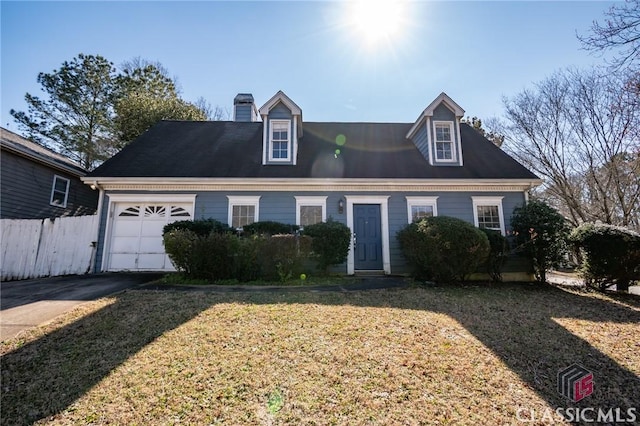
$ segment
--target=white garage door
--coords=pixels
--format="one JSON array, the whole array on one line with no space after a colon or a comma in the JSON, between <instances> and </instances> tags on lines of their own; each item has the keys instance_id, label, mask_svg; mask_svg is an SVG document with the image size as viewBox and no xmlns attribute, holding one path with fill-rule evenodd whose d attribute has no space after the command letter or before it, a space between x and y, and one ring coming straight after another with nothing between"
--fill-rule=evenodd
<instances>
[{"instance_id":1,"label":"white garage door","mask_svg":"<svg viewBox=\"0 0 640 426\"><path fill-rule=\"evenodd\" d=\"M174 271L173 265L165 253L162 238L163 227L167 224L179 220L191 220L193 215L193 203L167 203L163 202L137 203L115 203L107 270L112 271Z\"/></svg>"}]
</instances>

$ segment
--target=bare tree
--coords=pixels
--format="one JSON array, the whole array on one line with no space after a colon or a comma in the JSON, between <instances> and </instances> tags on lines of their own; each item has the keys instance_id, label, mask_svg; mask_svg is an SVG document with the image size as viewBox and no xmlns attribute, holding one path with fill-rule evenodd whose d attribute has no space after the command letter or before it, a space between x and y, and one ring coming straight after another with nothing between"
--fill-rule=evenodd
<instances>
[{"instance_id":1,"label":"bare tree","mask_svg":"<svg viewBox=\"0 0 640 426\"><path fill-rule=\"evenodd\" d=\"M203 97L199 97L194 104L197 108L204 112L208 120L215 121L224 121L229 120L230 114L229 110L218 105L214 106Z\"/></svg>"},{"instance_id":2,"label":"bare tree","mask_svg":"<svg viewBox=\"0 0 640 426\"><path fill-rule=\"evenodd\" d=\"M504 99L508 123L505 129L505 148L521 162L545 179L542 195L575 225L588 221L599 221L640 229L640 150L638 140L639 116L638 99L624 87L627 81L614 74L603 76L594 71L586 72L567 70L558 73L513 97Z\"/></svg>"},{"instance_id":3,"label":"bare tree","mask_svg":"<svg viewBox=\"0 0 640 426\"><path fill-rule=\"evenodd\" d=\"M578 37L586 49L597 52L602 52L612 50L618 51L618 55L613 59L612 64L615 68L629 67L637 71L640 66L640 0L627 0L623 3L614 4L605 14L607 17L604 23L594 21L589 35Z\"/></svg>"}]
</instances>

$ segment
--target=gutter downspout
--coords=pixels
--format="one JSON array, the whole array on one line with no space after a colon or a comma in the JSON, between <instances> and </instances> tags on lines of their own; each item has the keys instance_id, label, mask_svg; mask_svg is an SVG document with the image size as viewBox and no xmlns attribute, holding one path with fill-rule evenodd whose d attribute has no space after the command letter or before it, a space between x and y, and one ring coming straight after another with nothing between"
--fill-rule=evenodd
<instances>
[{"instance_id":1,"label":"gutter downspout","mask_svg":"<svg viewBox=\"0 0 640 426\"><path fill-rule=\"evenodd\" d=\"M90 185L94 189L99 189L99 196L96 214L97 216L97 221L95 235L95 239L91 242L92 250L90 264L88 272L91 273L98 273L98 268L96 264L97 253L102 212L104 200L104 189L100 187L97 181L95 181Z\"/></svg>"}]
</instances>

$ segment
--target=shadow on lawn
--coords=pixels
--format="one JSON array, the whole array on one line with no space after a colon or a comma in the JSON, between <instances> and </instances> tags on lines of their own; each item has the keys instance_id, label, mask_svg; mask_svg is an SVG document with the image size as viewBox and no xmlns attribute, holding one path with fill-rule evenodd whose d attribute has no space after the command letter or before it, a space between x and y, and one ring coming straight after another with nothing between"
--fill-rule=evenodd
<instances>
[{"instance_id":1,"label":"shadow on lawn","mask_svg":"<svg viewBox=\"0 0 640 426\"><path fill-rule=\"evenodd\" d=\"M29 424L62 411L130 357L163 334L190 320L209 306L197 300L181 301L177 310L179 296L159 299L150 297L150 302L141 307L138 302L126 297L122 293L114 296L115 302L62 328L57 330L2 356L2 388L0 394L1 424Z\"/></svg>"},{"instance_id":2,"label":"shadow on lawn","mask_svg":"<svg viewBox=\"0 0 640 426\"><path fill-rule=\"evenodd\" d=\"M387 290L360 292L220 293L184 298L180 292L167 292L167 297L150 297L150 302L141 308L126 297L118 296L115 302L99 311L3 356L2 361L2 424L30 423L62 411L126 360L162 334L183 324L217 303L283 304L288 303L386 307L429 311L445 314L457 321L487 347L552 407L593 407L605 409L620 407L623 415L640 400L640 378L582 338L578 337L558 322L564 319L625 324L640 324L640 312L618 303L584 296L549 287L518 285L491 288L470 287ZM556 386L558 370L575 363L580 364L594 374L594 394L575 404L557 393ZM640 345L629 335L624 337L629 345L636 345L636 354L640 354ZM19 412L14 404L20 400L22 406L30 405L29 412ZM48 373L34 377L33 372L41 369Z\"/></svg>"}]
</instances>

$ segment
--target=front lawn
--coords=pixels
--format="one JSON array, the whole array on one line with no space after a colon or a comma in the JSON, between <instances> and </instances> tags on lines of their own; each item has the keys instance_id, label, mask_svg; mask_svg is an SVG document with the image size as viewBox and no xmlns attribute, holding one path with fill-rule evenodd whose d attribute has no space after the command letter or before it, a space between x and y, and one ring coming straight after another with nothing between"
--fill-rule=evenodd
<instances>
[{"instance_id":1,"label":"front lawn","mask_svg":"<svg viewBox=\"0 0 640 426\"><path fill-rule=\"evenodd\" d=\"M519 424L519 419L534 420L525 424L549 424L550 410L569 407L621 408L623 415L640 400L640 305L639 298L577 293L532 285L505 285L501 287L445 287L357 292L255 292L233 293L131 291L85 305L49 324L2 344L1 424L302 424ZM575 404L559 394L556 388L557 371L576 362L594 374L594 393Z\"/></svg>"}]
</instances>

